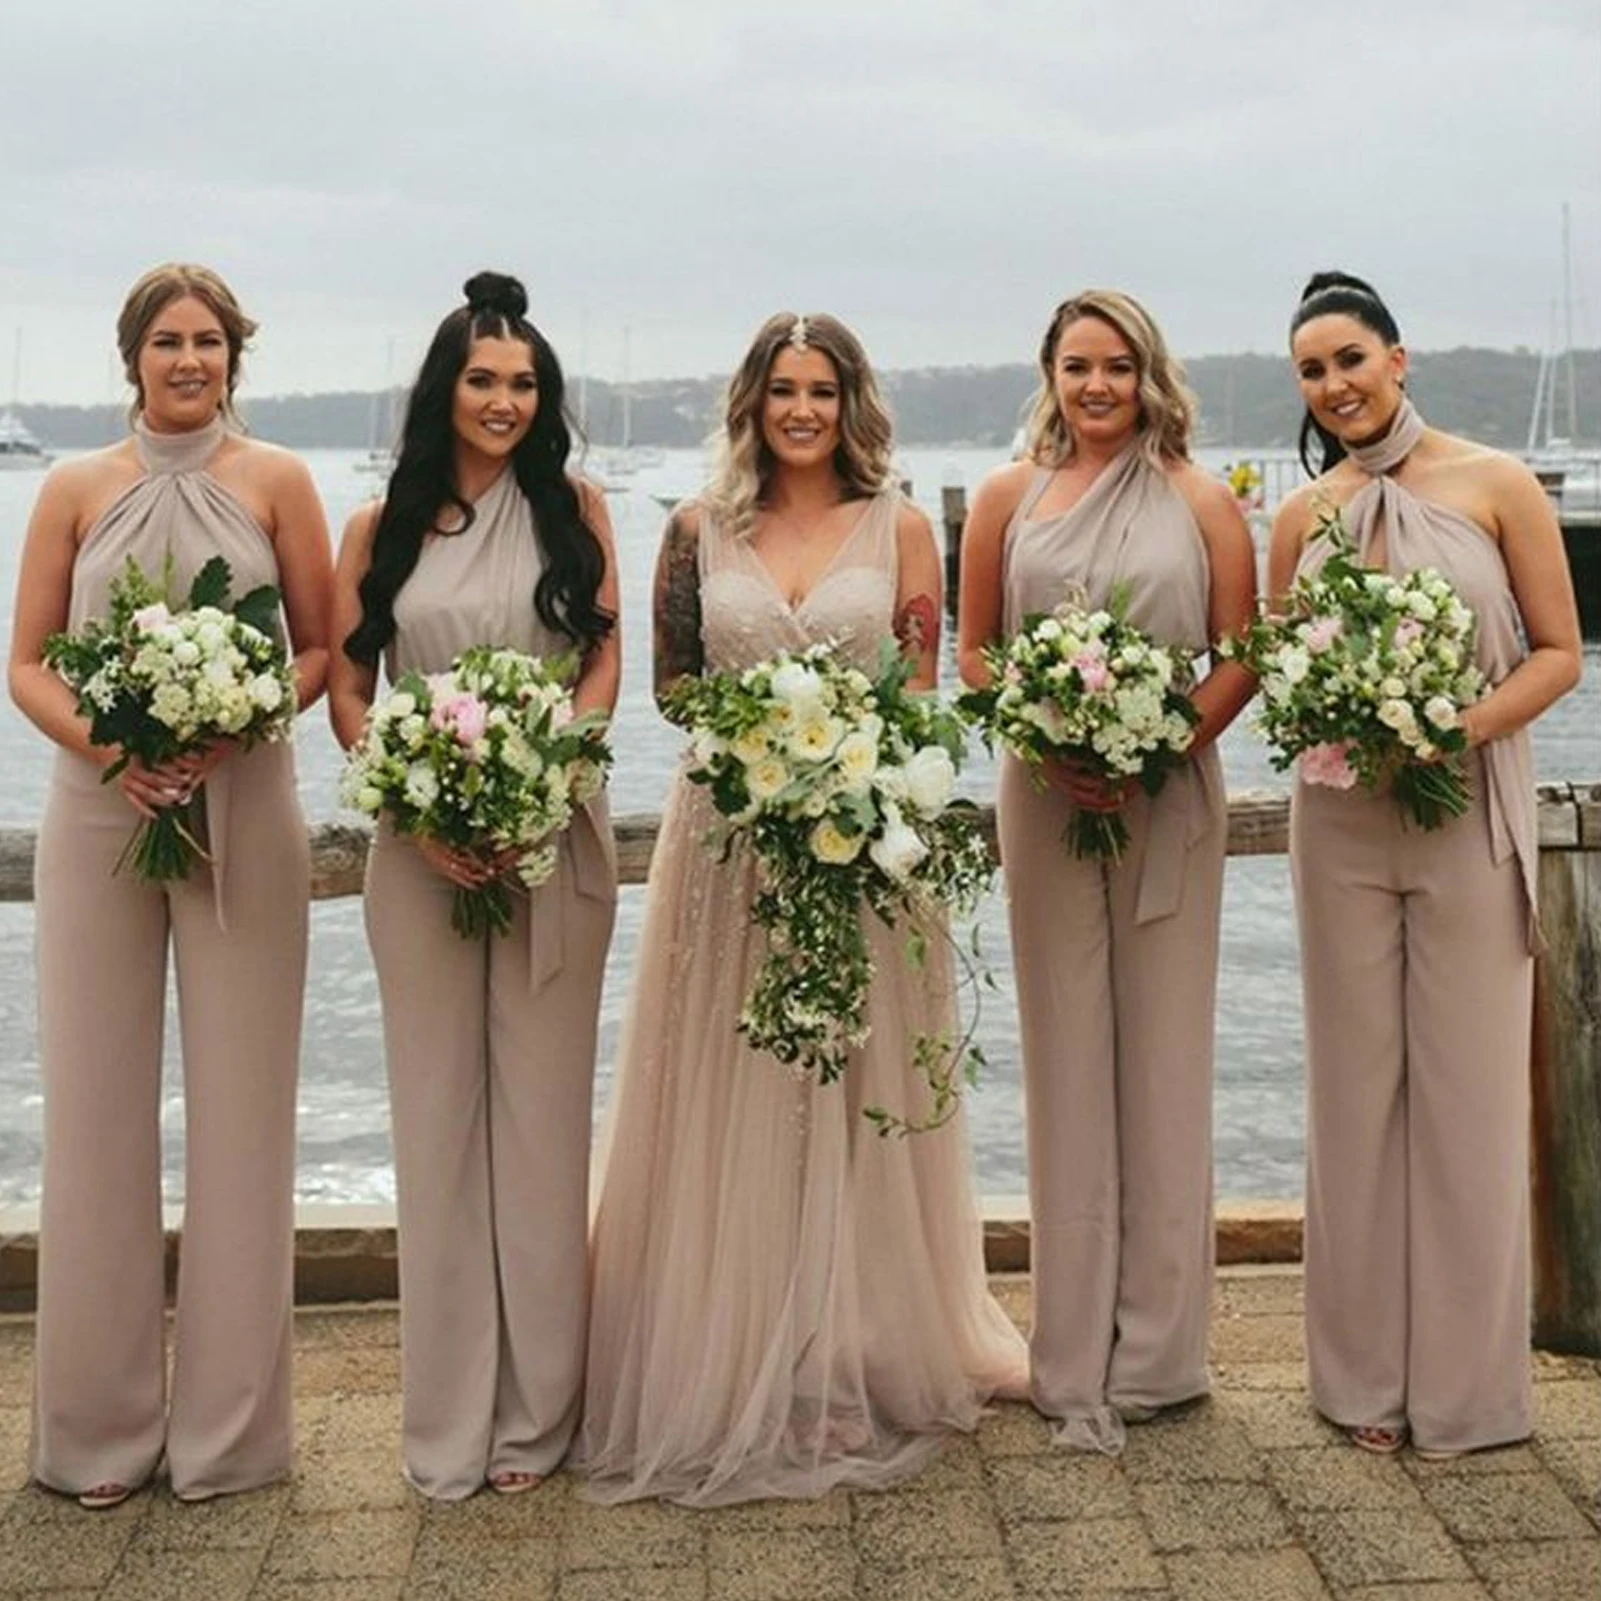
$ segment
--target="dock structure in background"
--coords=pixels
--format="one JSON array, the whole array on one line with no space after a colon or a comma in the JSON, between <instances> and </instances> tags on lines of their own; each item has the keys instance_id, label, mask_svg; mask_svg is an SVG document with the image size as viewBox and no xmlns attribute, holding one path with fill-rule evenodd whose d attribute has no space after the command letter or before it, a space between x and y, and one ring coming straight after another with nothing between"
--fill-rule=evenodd
<instances>
[{"instance_id":1,"label":"dock structure in background","mask_svg":"<svg viewBox=\"0 0 1601 1601\"><path fill-rule=\"evenodd\" d=\"M1547 947L1536 962L1536 994L1530 1063L1534 1115L1531 1181L1535 1236L1534 1338L1543 1349L1601 1358L1601 992L1601 782L1569 782L1539 786L1539 887ZM365 824L325 822L310 827L313 899L360 895L371 831ZM1245 792L1229 799L1228 853L1232 856L1282 855L1288 850L1289 797L1281 793ZM646 880L660 821L655 814L631 814L615 819L619 881L637 886ZM30 902L33 891L34 830L0 828L0 901ZM362 1255L359 1237L380 1226L366 1217L343 1229L358 1246L330 1244L342 1229L330 1218L321 1264L307 1259L297 1270L307 1298L317 1298L317 1283L349 1283L337 1260L346 1250ZM1293 1219L1276 1216L1226 1242L1220 1213L1220 1257L1240 1261L1254 1252L1248 1241L1270 1242L1262 1252L1281 1261L1299 1242ZM0 1304L12 1309L29 1301L33 1258L29 1239L0 1237ZM994 1220L986 1230L992 1269L1021 1270L1027 1263L1027 1223L1020 1217ZM995 851L994 809L984 808L986 833ZM315 1258L318 1249L308 1246L298 1254Z\"/></svg>"}]
</instances>

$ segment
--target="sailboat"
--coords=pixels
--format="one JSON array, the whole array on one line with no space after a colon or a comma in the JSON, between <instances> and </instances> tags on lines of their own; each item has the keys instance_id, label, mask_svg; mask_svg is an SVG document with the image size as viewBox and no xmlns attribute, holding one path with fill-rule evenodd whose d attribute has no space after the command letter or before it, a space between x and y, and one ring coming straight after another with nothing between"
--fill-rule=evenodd
<instances>
[{"instance_id":1,"label":"sailboat","mask_svg":"<svg viewBox=\"0 0 1601 1601\"><path fill-rule=\"evenodd\" d=\"M616 481L632 476L642 469L661 466L666 456L660 447L635 445L632 441L632 387L630 375L630 353L631 331L626 325L623 332L623 351L622 374L619 389L622 411L620 444L610 447L603 447L595 451L591 459L596 473L607 490L621 492L626 486Z\"/></svg>"},{"instance_id":2,"label":"sailboat","mask_svg":"<svg viewBox=\"0 0 1601 1601\"><path fill-rule=\"evenodd\" d=\"M397 459L393 448L394 430L394 393L391 381L394 348L392 338L386 346L385 376L382 390L371 395L369 411L369 448L353 465L357 473L381 476L387 480L394 468Z\"/></svg>"},{"instance_id":3,"label":"sailboat","mask_svg":"<svg viewBox=\"0 0 1601 1601\"><path fill-rule=\"evenodd\" d=\"M1546 486L1563 517L1584 514L1592 518L1601 513L1601 446L1580 444L1575 357L1572 330L1572 288L1569 208L1565 202L1562 209L1563 323L1560 350L1554 335L1550 347L1541 354L1524 453L1524 458ZM1564 377L1566 393L1566 432L1557 432L1557 393Z\"/></svg>"},{"instance_id":4,"label":"sailboat","mask_svg":"<svg viewBox=\"0 0 1601 1601\"><path fill-rule=\"evenodd\" d=\"M19 409L22 333L19 328L15 334L11 404L0 413L0 470L43 470L55 459L23 421Z\"/></svg>"}]
</instances>

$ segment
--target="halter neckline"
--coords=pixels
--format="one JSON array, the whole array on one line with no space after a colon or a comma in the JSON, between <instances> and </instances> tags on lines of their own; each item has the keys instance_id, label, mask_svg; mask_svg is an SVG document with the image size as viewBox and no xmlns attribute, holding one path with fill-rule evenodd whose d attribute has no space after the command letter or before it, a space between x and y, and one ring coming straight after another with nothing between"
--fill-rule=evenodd
<instances>
[{"instance_id":1,"label":"halter neckline","mask_svg":"<svg viewBox=\"0 0 1601 1601\"><path fill-rule=\"evenodd\" d=\"M211 459L229 431L227 419L219 412L203 428L173 433L152 431L141 415L133 421L133 435L140 460L151 474L180 474L201 471Z\"/></svg>"},{"instance_id":2,"label":"halter neckline","mask_svg":"<svg viewBox=\"0 0 1601 1601\"><path fill-rule=\"evenodd\" d=\"M1370 476L1379 477L1390 473L1408 457L1425 432L1426 424L1412 402L1404 395L1389 429L1382 437L1369 443L1348 445L1346 449L1348 456Z\"/></svg>"}]
</instances>

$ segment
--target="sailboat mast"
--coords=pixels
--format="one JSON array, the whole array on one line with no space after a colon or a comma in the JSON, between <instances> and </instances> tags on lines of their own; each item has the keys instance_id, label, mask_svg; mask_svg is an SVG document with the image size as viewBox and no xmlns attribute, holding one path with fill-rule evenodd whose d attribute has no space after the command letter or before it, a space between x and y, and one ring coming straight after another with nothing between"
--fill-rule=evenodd
<instances>
[{"instance_id":1,"label":"sailboat mast","mask_svg":"<svg viewBox=\"0 0 1601 1601\"><path fill-rule=\"evenodd\" d=\"M1562 204L1564 344L1566 354L1567 386L1568 438L1573 444L1578 442L1577 386L1572 321L1572 286L1570 208L1568 202Z\"/></svg>"},{"instance_id":2,"label":"sailboat mast","mask_svg":"<svg viewBox=\"0 0 1601 1601\"><path fill-rule=\"evenodd\" d=\"M632 403L630 365L631 327L625 324L623 331L622 377L622 431L621 446L626 451L631 445L631 407Z\"/></svg>"}]
</instances>

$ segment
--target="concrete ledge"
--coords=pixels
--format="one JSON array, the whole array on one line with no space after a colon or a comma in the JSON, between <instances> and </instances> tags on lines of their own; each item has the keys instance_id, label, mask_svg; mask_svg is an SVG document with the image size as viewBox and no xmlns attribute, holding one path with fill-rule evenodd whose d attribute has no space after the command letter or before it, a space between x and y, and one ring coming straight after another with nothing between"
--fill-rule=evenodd
<instances>
[{"instance_id":1,"label":"concrete ledge","mask_svg":"<svg viewBox=\"0 0 1601 1601\"><path fill-rule=\"evenodd\" d=\"M389 1206L305 1205L297 1210L295 1253L295 1300L300 1305L394 1300L399 1293L394 1212ZM1299 1203L1282 1200L1238 1200L1219 1203L1215 1222L1218 1263L1292 1263L1301 1260L1302 1217ZM27 1312L35 1307L38 1265L38 1208L18 1206L0 1209L0 1312ZM1016 1196L992 1196L982 1201L986 1267L990 1273L1022 1273L1029 1268L1030 1237L1026 1199ZM166 1268L169 1295L175 1284L182 1216L181 1209L167 1209Z\"/></svg>"}]
</instances>

